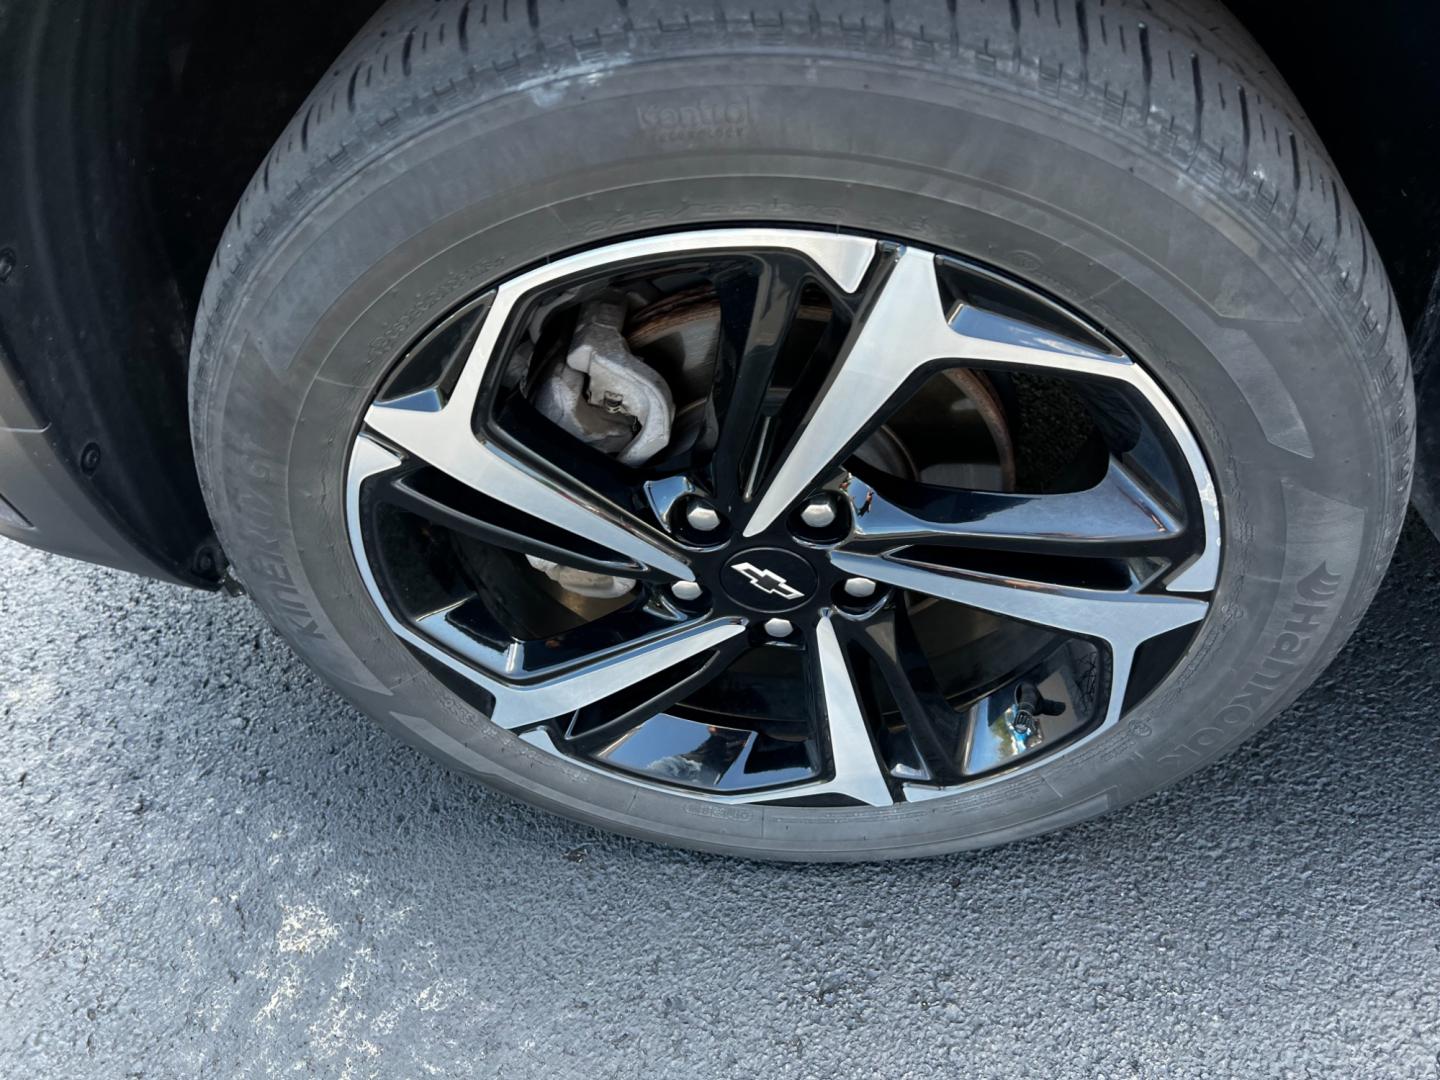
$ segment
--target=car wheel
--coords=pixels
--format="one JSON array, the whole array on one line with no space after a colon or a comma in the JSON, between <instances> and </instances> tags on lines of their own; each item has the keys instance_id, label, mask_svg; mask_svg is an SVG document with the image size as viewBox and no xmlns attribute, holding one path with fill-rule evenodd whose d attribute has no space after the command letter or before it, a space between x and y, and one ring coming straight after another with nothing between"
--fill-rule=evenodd
<instances>
[{"instance_id":1,"label":"car wheel","mask_svg":"<svg viewBox=\"0 0 1440 1080\"><path fill-rule=\"evenodd\" d=\"M202 483L227 554L254 599L305 659L368 714L436 757L538 805L635 836L760 858L857 859L937 853L1040 833L1129 802L1218 757L1282 708L1330 661L1375 592L1406 508L1413 430L1408 355L1382 266L1316 137L1257 49L1217 4L1168 2L1098 6L831 0L761 9L669 0L516 5L400 0L385 7L334 65L258 172L233 218L205 290L192 363L192 421Z\"/></svg>"}]
</instances>

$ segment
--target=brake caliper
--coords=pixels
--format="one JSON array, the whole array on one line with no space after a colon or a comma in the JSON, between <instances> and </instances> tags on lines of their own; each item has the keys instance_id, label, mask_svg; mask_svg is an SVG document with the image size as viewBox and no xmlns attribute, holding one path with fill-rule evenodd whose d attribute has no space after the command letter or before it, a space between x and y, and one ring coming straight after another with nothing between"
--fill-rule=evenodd
<instances>
[{"instance_id":1,"label":"brake caliper","mask_svg":"<svg viewBox=\"0 0 1440 1080\"><path fill-rule=\"evenodd\" d=\"M605 296L583 306L564 364L558 363L536 389L534 403L539 412L564 430L630 466L641 465L669 444L675 409L671 392L666 380L632 353L622 333L627 310L623 299ZM634 579L575 569L529 554L526 561L566 589L584 596L608 599L623 595L635 587Z\"/></svg>"}]
</instances>

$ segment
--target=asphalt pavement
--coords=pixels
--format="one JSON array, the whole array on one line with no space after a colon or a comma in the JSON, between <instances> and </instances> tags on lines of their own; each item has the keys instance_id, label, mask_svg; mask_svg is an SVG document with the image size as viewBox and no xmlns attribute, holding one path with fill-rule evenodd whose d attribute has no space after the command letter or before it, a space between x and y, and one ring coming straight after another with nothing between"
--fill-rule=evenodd
<instances>
[{"instance_id":1,"label":"asphalt pavement","mask_svg":"<svg viewBox=\"0 0 1440 1080\"><path fill-rule=\"evenodd\" d=\"M992 851L925 862L835 867L763 865L668 850L561 821L449 773L374 728L311 675L244 600L210 597L0 544L0 1077L304 1077L709 1078L1440 1077L1440 545L1412 520L1380 598L1340 660L1302 700L1238 753L1154 799L1062 834Z\"/></svg>"}]
</instances>

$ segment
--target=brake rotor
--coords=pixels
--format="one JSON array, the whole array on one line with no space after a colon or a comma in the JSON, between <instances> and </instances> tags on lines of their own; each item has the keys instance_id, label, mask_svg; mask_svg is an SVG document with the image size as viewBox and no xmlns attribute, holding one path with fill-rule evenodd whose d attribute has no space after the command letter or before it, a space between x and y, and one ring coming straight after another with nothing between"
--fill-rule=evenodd
<instances>
[{"instance_id":1,"label":"brake rotor","mask_svg":"<svg viewBox=\"0 0 1440 1080\"><path fill-rule=\"evenodd\" d=\"M891 421L877 430L855 451L855 456L872 468L907 480L980 490L1012 491L1015 484L1014 446L1003 405L989 377L983 372L952 368L930 379ZM625 337L632 351L670 376L679 414L704 406L712 382L720 331L721 307L713 289L707 286L674 293L643 308L628 320ZM822 325L833 316L829 305L800 303L796 322Z\"/></svg>"}]
</instances>

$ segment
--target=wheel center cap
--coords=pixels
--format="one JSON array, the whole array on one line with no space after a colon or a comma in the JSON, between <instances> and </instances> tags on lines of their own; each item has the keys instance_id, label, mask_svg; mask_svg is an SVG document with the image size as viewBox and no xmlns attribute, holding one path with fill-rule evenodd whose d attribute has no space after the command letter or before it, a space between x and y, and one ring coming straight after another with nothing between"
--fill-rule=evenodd
<instances>
[{"instance_id":1,"label":"wheel center cap","mask_svg":"<svg viewBox=\"0 0 1440 1080\"><path fill-rule=\"evenodd\" d=\"M818 582L816 572L806 560L791 552L777 548L754 548L736 554L725 565L721 573L722 584L727 594L737 603L746 608L766 613L789 611L806 603L815 593Z\"/></svg>"}]
</instances>

